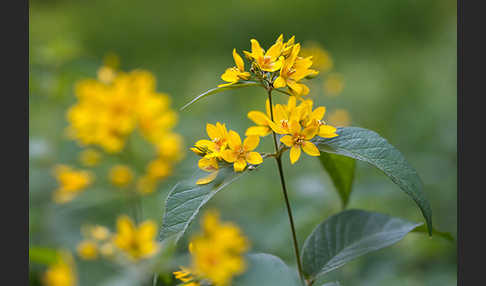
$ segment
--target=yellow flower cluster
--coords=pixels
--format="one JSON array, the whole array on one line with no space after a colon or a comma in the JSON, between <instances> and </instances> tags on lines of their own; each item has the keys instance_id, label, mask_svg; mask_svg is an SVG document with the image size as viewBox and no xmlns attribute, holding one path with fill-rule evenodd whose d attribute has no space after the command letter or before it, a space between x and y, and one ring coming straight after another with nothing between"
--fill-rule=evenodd
<instances>
[{"instance_id":1,"label":"yellow flower cluster","mask_svg":"<svg viewBox=\"0 0 486 286\"><path fill-rule=\"evenodd\" d=\"M293 165L299 158L302 150L310 156L319 156L320 152L314 144L309 141L317 135L324 138L332 138L338 136L336 128L327 124L322 120L326 111L325 107L319 107L313 110L313 101L309 99L302 101L298 106L296 96L290 96L286 105L277 104L271 108L273 111L273 121L271 115L268 99L266 105L267 114L257 111L250 111L247 116L258 126L253 126L246 130L246 135L266 136L272 131L278 134L285 135L279 139L284 144L290 148L290 160Z\"/></svg>"},{"instance_id":2,"label":"yellow flower cluster","mask_svg":"<svg viewBox=\"0 0 486 286\"><path fill-rule=\"evenodd\" d=\"M224 161L231 164L236 172L241 172L246 168L248 164L257 165L263 162L262 156L257 152L252 151L257 148L259 144L259 136L247 136L242 142L240 135L236 132L232 130L227 131L225 124L217 122L216 125L210 124L206 124L206 132L211 140L199 140L191 150L202 157L198 163L199 168L212 174L197 181L197 184L206 184L212 181L217 175L219 168L219 162Z\"/></svg>"},{"instance_id":3,"label":"yellow flower cluster","mask_svg":"<svg viewBox=\"0 0 486 286\"><path fill-rule=\"evenodd\" d=\"M218 213L214 211L209 211L204 216L201 223L202 227L202 232L193 237L189 245L189 249L191 256L191 268L181 267L181 270L174 272L176 278L188 284L183 284L194 286L200 285L199 281L208 281L211 285L220 286L225 286L230 285L233 277L243 273L246 268L246 264L243 255L249 248L249 242L236 225L226 222L221 222Z\"/></svg>"},{"instance_id":4,"label":"yellow flower cluster","mask_svg":"<svg viewBox=\"0 0 486 286\"><path fill-rule=\"evenodd\" d=\"M139 177L136 186L138 192L144 194L152 193L155 189L158 182L171 174L174 163L181 160L183 156L183 141L181 136L172 131L178 119L176 112L170 108L171 98L166 94L156 92L156 79L150 72L142 70L135 70L128 72L118 71L119 59L112 55L105 59L105 65L98 70L98 79L85 79L76 84L75 93L78 100L67 112L67 117L69 124L67 131L68 136L83 146L94 145L102 148L107 153L117 153L122 151L130 134L137 128L144 138L153 145L157 153L156 157L148 163L144 174ZM128 185L134 177L131 171L114 166L109 175L110 181L116 186L123 187ZM92 167L99 163L101 154L93 149L87 149L80 154L80 161L85 166Z\"/></svg>"},{"instance_id":5,"label":"yellow flower cluster","mask_svg":"<svg viewBox=\"0 0 486 286\"><path fill-rule=\"evenodd\" d=\"M114 248L113 244L110 240L111 235L110 231L106 227L99 225L92 226L84 226L82 229L82 233L85 239L79 243L77 247L77 252L80 257L85 260L92 260L98 258L99 253L106 257L111 257L114 252Z\"/></svg>"},{"instance_id":6,"label":"yellow flower cluster","mask_svg":"<svg viewBox=\"0 0 486 286\"><path fill-rule=\"evenodd\" d=\"M247 80L251 78L253 74L258 80L267 82L275 88L281 88L288 87L291 93L297 96L307 95L310 89L299 81L307 77L312 77L318 74L318 71L309 68L313 65L312 56L304 57L300 56L301 47L300 43L295 43L295 37L291 37L286 43L282 35L280 35L274 44L266 51L262 48L257 40L251 38L251 52L244 51L245 56L251 63L251 73L244 71L244 61L234 48L233 52L233 56L236 66L228 69L222 74L221 79L228 83L219 85L219 87L229 86L243 80Z\"/></svg>"},{"instance_id":7,"label":"yellow flower cluster","mask_svg":"<svg viewBox=\"0 0 486 286\"><path fill-rule=\"evenodd\" d=\"M66 165L58 165L54 167L54 175L59 185L59 186L54 192L53 196L53 200L57 203L62 204L71 201L81 192L88 186L92 183L93 179L93 175L87 171L74 169Z\"/></svg>"},{"instance_id":8,"label":"yellow flower cluster","mask_svg":"<svg viewBox=\"0 0 486 286\"><path fill-rule=\"evenodd\" d=\"M132 171L128 166L122 165L115 165L110 169L109 176L110 182L114 185L118 187L125 187L129 185L132 181L134 176Z\"/></svg>"},{"instance_id":9,"label":"yellow flower cluster","mask_svg":"<svg viewBox=\"0 0 486 286\"><path fill-rule=\"evenodd\" d=\"M79 156L79 160L83 166L88 167L93 167L97 165L100 161L102 156L100 152L99 152L94 149L86 149L81 152Z\"/></svg>"},{"instance_id":10,"label":"yellow flower cluster","mask_svg":"<svg viewBox=\"0 0 486 286\"><path fill-rule=\"evenodd\" d=\"M113 257L117 253L118 253L134 262L151 257L157 253L159 246L155 239L157 228L155 222L148 220L143 222L137 227L131 219L127 215L122 215L117 220L117 232L112 235L106 227L97 225L82 228L84 240L79 243L77 248L78 254L82 259L91 260L98 258L99 253L107 258Z\"/></svg>"},{"instance_id":11,"label":"yellow flower cluster","mask_svg":"<svg viewBox=\"0 0 486 286\"><path fill-rule=\"evenodd\" d=\"M77 285L77 274L75 268L74 261L71 254L67 252L62 252L58 257L55 263L49 266L42 278L42 281L45 286L73 286Z\"/></svg>"}]
</instances>

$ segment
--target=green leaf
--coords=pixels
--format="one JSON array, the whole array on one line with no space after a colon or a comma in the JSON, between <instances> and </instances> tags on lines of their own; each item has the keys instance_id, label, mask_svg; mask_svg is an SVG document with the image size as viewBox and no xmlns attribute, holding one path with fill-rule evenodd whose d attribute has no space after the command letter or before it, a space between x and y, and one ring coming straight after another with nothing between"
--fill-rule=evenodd
<instances>
[{"instance_id":1,"label":"green leaf","mask_svg":"<svg viewBox=\"0 0 486 286\"><path fill-rule=\"evenodd\" d=\"M427 223L429 234L432 235L432 212L428 201L423 192L423 184L415 169L411 167L400 152L376 133L370 130L356 127L347 127L343 128L339 128L337 132L339 136L329 139L322 138L317 136L313 139L320 151L342 155L366 162L377 168L383 172L396 184L417 203Z\"/></svg>"},{"instance_id":2,"label":"green leaf","mask_svg":"<svg viewBox=\"0 0 486 286\"><path fill-rule=\"evenodd\" d=\"M235 278L232 284L234 286L252 286L256 285L275 286L299 286L303 285L299 281L298 275L295 270L290 268L279 258L270 254L258 253L256 254L251 254L247 255L247 269L245 273Z\"/></svg>"},{"instance_id":3,"label":"green leaf","mask_svg":"<svg viewBox=\"0 0 486 286\"><path fill-rule=\"evenodd\" d=\"M232 166L220 167L217 177L209 184L201 185L196 184L196 180L209 174L209 173L200 171L198 176L194 176L189 180L177 183L169 193L165 205L165 210L160 236L160 240L164 240L174 238L176 243L184 233L189 225L196 216L200 208L205 204L219 191L230 184L237 179L248 172L248 168L242 172L235 173Z\"/></svg>"},{"instance_id":4,"label":"green leaf","mask_svg":"<svg viewBox=\"0 0 486 286\"><path fill-rule=\"evenodd\" d=\"M441 237L451 242L454 242L455 240L453 236L448 232L444 232L438 231L435 227L434 229L433 227L432 232L433 235ZM422 233L428 233L427 229L426 229L425 225L422 225L413 230L413 232Z\"/></svg>"},{"instance_id":5,"label":"green leaf","mask_svg":"<svg viewBox=\"0 0 486 286\"><path fill-rule=\"evenodd\" d=\"M328 173L341 199L343 208L344 209L348 204L350 195L352 191L352 186L354 178L356 163L354 159L347 157L330 153L322 152L319 158L322 165Z\"/></svg>"},{"instance_id":6,"label":"green leaf","mask_svg":"<svg viewBox=\"0 0 486 286\"><path fill-rule=\"evenodd\" d=\"M199 95L183 106L179 111L183 111L196 102L207 96L215 94L228 90L236 89L245 87L254 86L263 86L262 84L258 82L248 81L242 81L229 86L213 88Z\"/></svg>"},{"instance_id":7,"label":"green leaf","mask_svg":"<svg viewBox=\"0 0 486 286\"><path fill-rule=\"evenodd\" d=\"M342 285L337 281L333 281L335 282L330 282L320 285L323 286L338 286Z\"/></svg>"},{"instance_id":8,"label":"green leaf","mask_svg":"<svg viewBox=\"0 0 486 286\"><path fill-rule=\"evenodd\" d=\"M383 214L370 212L359 210L347 210L330 217L316 227L306 240L303 246L302 257L303 270L306 277L313 279L340 267L351 260L368 253L391 245L401 240L408 233L423 223L415 223L392 217Z\"/></svg>"}]
</instances>

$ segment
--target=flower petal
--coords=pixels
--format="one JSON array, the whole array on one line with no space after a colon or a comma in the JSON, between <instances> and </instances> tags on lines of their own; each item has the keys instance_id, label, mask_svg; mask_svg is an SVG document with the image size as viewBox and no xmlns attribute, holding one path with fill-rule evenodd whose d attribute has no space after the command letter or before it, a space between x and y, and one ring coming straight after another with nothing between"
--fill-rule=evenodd
<instances>
[{"instance_id":1,"label":"flower petal","mask_svg":"<svg viewBox=\"0 0 486 286\"><path fill-rule=\"evenodd\" d=\"M238 69L242 72L244 71L244 62L240 55L236 52L236 49L233 49L233 58Z\"/></svg>"},{"instance_id":2,"label":"flower petal","mask_svg":"<svg viewBox=\"0 0 486 286\"><path fill-rule=\"evenodd\" d=\"M261 156L258 152L250 152L246 154L246 161L251 164L256 165L260 164L264 161L263 160Z\"/></svg>"},{"instance_id":3,"label":"flower petal","mask_svg":"<svg viewBox=\"0 0 486 286\"><path fill-rule=\"evenodd\" d=\"M300 146L293 146L290 151L290 158L291 164L294 164L299 158L301 153L301 149Z\"/></svg>"},{"instance_id":4,"label":"flower petal","mask_svg":"<svg viewBox=\"0 0 486 286\"><path fill-rule=\"evenodd\" d=\"M310 119L313 120L318 120L316 121L322 120L326 111L326 108L322 106L315 109L310 116Z\"/></svg>"},{"instance_id":5,"label":"flower petal","mask_svg":"<svg viewBox=\"0 0 486 286\"><path fill-rule=\"evenodd\" d=\"M257 111L250 111L247 115L250 120L251 120L258 125L267 125L268 121L270 120L263 112Z\"/></svg>"},{"instance_id":6,"label":"flower petal","mask_svg":"<svg viewBox=\"0 0 486 286\"><path fill-rule=\"evenodd\" d=\"M243 145L245 151L251 151L255 149L259 144L259 140L260 141L258 136L252 135L254 136L249 136L244 140Z\"/></svg>"},{"instance_id":7,"label":"flower petal","mask_svg":"<svg viewBox=\"0 0 486 286\"><path fill-rule=\"evenodd\" d=\"M276 88L281 88L286 86L286 82L284 78L280 76L273 82L273 87Z\"/></svg>"},{"instance_id":8,"label":"flower petal","mask_svg":"<svg viewBox=\"0 0 486 286\"><path fill-rule=\"evenodd\" d=\"M304 152L311 156L320 156L320 153L318 149L312 142L304 141L302 145L302 148Z\"/></svg>"},{"instance_id":9,"label":"flower petal","mask_svg":"<svg viewBox=\"0 0 486 286\"><path fill-rule=\"evenodd\" d=\"M245 136L249 136L253 135L263 137L267 135L271 132L271 129L269 127L265 126L252 126L247 129L245 133Z\"/></svg>"},{"instance_id":10,"label":"flower petal","mask_svg":"<svg viewBox=\"0 0 486 286\"><path fill-rule=\"evenodd\" d=\"M203 170L206 171L213 171L218 169L219 168L218 163L216 158L212 158L202 157L198 162L198 167Z\"/></svg>"},{"instance_id":11,"label":"flower petal","mask_svg":"<svg viewBox=\"0 0 486 286\"><path fill-rule=\"evenodd\" d=\"M241 147L241 139L239 135L239 134L232 130L231 129L228 133L228 143L231 149L235 150L235 149L239 148L240 145Z\"/></svg>"},{"instance_id":12,"label":"flower petal","mask_svg":"<svg viewBox=\"0 0 486 286\"><path fill-rule=\"evenodd\" d=\"M300 134L301 130L301 127L299 122L295 120L291 121L289 125L290 133L293 134Z\"/></svg>"},{"instance_id":13,"label":"flower petal","mask_svg":"<svg viewBox=\"0 0 486 286\"><path fill-rule=\"evenodd\" d=\"M223 150L221 153L222 158L226 161L226 162L231 163L235 162L237 158L235 152L232 150L226 149L228 150Z\"/></svg>"},{"instance_id":14,"label":"flower petal","mask_svg":"<svg viewBox=\"0 0 486 286\"><path fill-rule=\"evenodd\" d=\"M286 135L282 137L281 136L280 141L283 143L288 147L292 147L294 145L294 141L292 137L293 136L287 135Z\"/></svg>"},{"instance_id":15,"label":"flower petal","mask_svg":"<svg viewBox=\"0 0 486 286\"><path fill-rule=\"evenodd\" d=\"M321 125L319 129L318 135L321 137L326 138L332 138L337 136L339 135L335 132L338 130L334 127L330 125Z\"/></svg>"},{"instance_id":16,"label":"flower petal","mask_svg":"<svg viewBox=\"0 0 486 286\"><path fill-rule=\"evenodd\" d=\"M197 180L196 184L200 185L205 184L207 184L214 180L217 176L219 171L214 171L207 176L203 178Z\"/></svg>"},{"instance_id":17,"label":"flower petal","mask_svg":"<svg viewBox=\"0 0 486 286\"><path fill-rule=\"evenodd\" d=\"M243 171L245 168L247 164L245 160L243 158L239 158L239 159L235 161L233 167L234 165L234 170L237 172Z\"/></svg>"},{"instance_id":18,"label":"flower petal","mask_svg":"<svg viewBox=\"0 0 486 286\"><path fill-rule=\"evenodd\" d=\"M306 140L309 140L316 136L318 131L317 125L311 124L311 125L305 128L302 132L303 135Z\"/></svg>"}]
</instances>

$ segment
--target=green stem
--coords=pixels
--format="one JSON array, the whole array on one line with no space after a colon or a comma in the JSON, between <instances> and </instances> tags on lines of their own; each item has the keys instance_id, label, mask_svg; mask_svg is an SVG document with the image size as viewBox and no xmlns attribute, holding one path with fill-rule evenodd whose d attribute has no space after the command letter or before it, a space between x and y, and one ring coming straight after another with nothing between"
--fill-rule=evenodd
<instances>
[{"instance_id":1,"label":"green stem","mask_svg":"<svg viewBox=\"0 0 486 286\"><path fill-rule=\"evenodd\" d=\"M301 263L300 259L299 248L292 213L285 182L282 165L281 158L282 153L279 152L277 140L275 132L272 129L272 132L276 156L275 157L277 163L281 184L285 202L289 220L290 224L294 248L297 264L300 279L305 284L305 280L303 276L303 272ZM271 94L272 90L271 88L267 90L268 92L268 96L270 108L270 112L271 120L274 121L273 114L273 109L272 98Z\"/></svg>"}]
</instances>

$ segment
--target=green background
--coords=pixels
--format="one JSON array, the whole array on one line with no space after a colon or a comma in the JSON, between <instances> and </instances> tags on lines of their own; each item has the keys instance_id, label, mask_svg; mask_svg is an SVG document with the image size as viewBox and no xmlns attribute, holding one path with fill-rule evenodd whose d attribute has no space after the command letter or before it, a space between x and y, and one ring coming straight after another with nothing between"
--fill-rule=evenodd
<instances>
[{"instance_id":1,"label":"green background","mask_svg":"<svg viewBox=\"0 0 486 286\"><path fill-rule=\"evenodd\" d=\"M81 238L79 228L82 223L101 223L113 227L117 215L127 211L123 205L109 199L111 189L90 189L75 203L60 208L52 204L50 199L56 183L51 174L52 167L59 162L78 166L77 157L81 147L63 136L66 109L75 102L72 85L81 78L94 77L107 51L119 54L122 70L141 68L153 72L157 79L157 90L171 95L176 110L196 95L221 83L220 74L232 64L231 49L250 50L250 38L257 38L264 47L269 47L281 32L287 38L294 34L299 42L316 41L330 52L335 64L334 71L343 74L345 87L338 97L325 96L322 86L324 74L309 82L312 97L318 105L325 105L329 111L342 107L351 113L352 125L375 130L401 151L422 177L432 208L435 227L456 237L457 146L456 79L456 2L435 0L417 1L364 0L344 1L315 0L301 1L114 1L38 1L30 1L29 42L30 46L29 147L30 245L73 248ZM456 285L456 245L443 239L411 233L397 245L363 257L332 273L330 277L346 285ZM267 160L262 167L239 180L216 196L206 207L220 209L223 219L237 222L252 242L252 251L272 253L281 257L290 265L294 264L290 233L275 163ZM245 114L251 110L263 110L265 90L253 87L212 95L181 113L176 130L184 136L187 154L172 177L160 185L157 194L144 198L144 217L161 221L164 199L174 182L193 173L198 157L187 150L198 139L205 137L205 124L220 121L242 134L251 124ZM341 203L328 176L315 158L303 155L298 163L291 166L287 156L284 163L300 244L318 223L341 208ZM424 221L415 203L382 174L362 163L358 163L354 188L349 207L381 212L415 221ZM110 271L110 266L96 267L104 262L79 263L81 281L86 276L101 277ZM142 163L151 156L135 133L135 155ZM97 179L106 181L107 168L118 159L106 156L102 166L95 169ZM272 151L271 140L267 137L258 150ZM31 265L34 285L42 267Z\"/></svg>"}]
</instances>

